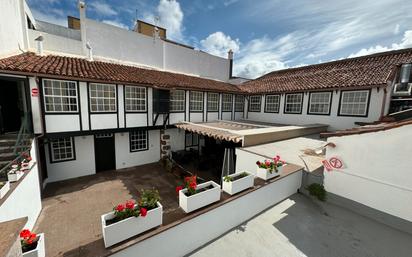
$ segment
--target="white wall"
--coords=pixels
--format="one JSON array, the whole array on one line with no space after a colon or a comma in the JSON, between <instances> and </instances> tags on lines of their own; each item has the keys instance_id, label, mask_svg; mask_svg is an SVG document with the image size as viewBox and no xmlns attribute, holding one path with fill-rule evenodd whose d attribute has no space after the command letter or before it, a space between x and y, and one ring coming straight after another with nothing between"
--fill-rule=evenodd
<instances>
[{"instance_id":1,"label":"white wall","mask_svg":"<svg viewBox=\"0 0 412 257\"><path fill-rule=\"evenodd\" d=\"M171 150L174 151L184 150L185 148L185 131L180 129L175 128L177 129L170 129L166 130L166 134L170 135L170 140Z\"/></svg>"},{"instance_id":2,"label":"white wall","mask_svg":"<svg viewBox=\"0 0 412 257\"><path fill-rule=\"evenodd\" d=\"M408 143L412 135L412 125L406 125L401 127L378 132L338 137L332 137L328 138L328 142L332 142L336 144L336 148L327 148L326 157L339 156L343 161L346 168L340 171L325 172L324 184L327 191L340 196L360 203L378 210L412 222L412 178L411 174L412 162L411 156L412 150L412 144Z\"/></svg>"},{"instance_id":3,"label":"white wall","mask_svg":"<svg viewBox=\"0 0 412 257\"><path fill-rule=\"evenodd\" d=\"M80 123L80 117L78 114L68 115L47 115L46 113L45 117L46 131L47 133L60 132L79 131L81 130Z\"/></svg>"},{"instance_id":4,"label":"white wall","mask_svg":"<svg viewBox=\"0 0 412 257\"><path fill-rule=\"evenodd\" d=\"M111 114L102 113L98 114L91 114L90 116L91 130L108 129L118 128L117 114Z\"/></svg>"},{"instance_id":5,"label":"white wall","mask_svg":"<svg viewBox=\"0 0 412 257\"><path fill-rule=\"evenodd\" d=\"M32 229L33 228L42 208L40 191L39 174L38 167L36 163L31 170L25 177L21 179L20 183L15 189L0 206L0 222L11 220L23 217L29 217L25 228ZM37 162L37 152L35 140L33 140L32 144L31 155L32 159Z\"/></svg>"},{"instance_id":6,"label":"white wall","mask_svg":"<svg viewBox=\"0 0 412 257\"><path fill-rule=\"evenodd\" d=\"M271 206L276 204L294 194L300 188L302 176L300 171L290 175L232 201L189 220L142 241L112 255L116 257L137 256L145 256L149 257L154 256L183 256L193 251L258 214ZM224 256L224 252L219 255Z\"/></svg>"},{"instance_id":7,"label":"white wall","mask_svg":"<svg viewBox=\"0 0 412 257\"><path fill-rule=\"evenodd\" d=\"M238 173L243 172L245 171L250 173L256 175L257 171L256 161L263 161L268 158L266 158L266 157L245 151L239 148L236 148L235 155L236 153L236 163L235 172Z\"/></svg>"},{"instance_id":8,"label":"white wall","mask_svg":"<svg viewBox=\"0 0 412 257\"><path fill-rule=\"evenodd\" d=\"M0 57L8 55L17 53L19 50L19 46L23 49L25 48L24 43L24 32L25 24L22 23L22 11L24 14L23 0L1 0L0 17Z\"/></svg>"},{"instance_id":9,"label":"white wall","mask_svg":"<svg viewBox=\"0 0 412 257\"><path fill-rule=\"evenodd\" d=\"M264 113L265 98L262 95L261 108L261 112L248 112L247 116L249 120L285 124L298 125L313 124L317 123L329 125L329 130L340 130L355 127L355 122L371 122L379 120L381 112L383 98L384 96L384 90L380 88L379 93L376 88L371 90L371 94L368 117L352 117L338 116L339 99L341 91L332 91L332 102L330 115L308 115L307 113L309 96L309 92L303 94L304 96L302 114L284 114L284 107L285 95L282 93L280 104L280 113ZM387 105L389 105L388 101Z\"/></svg>"},{"instance_id":10,"label":"white wall","mask_svg":"<svg viewBox=\"0 0 412 257\"><path fill-rule=\"evenodd\" d=\"M95 167L94 136L80 136L78 137L74 137L76 156L76 160L53 163L50 162L50 158L49 149L48 145L45 146L47 169L48 176L47 181L48 183L56 181L88 175L95 174L96 169Z\"/></svg>"},{"instance_id":11,"label":"white wall","mask_svg":"<svg viewBox=\"0 0 412 257\"><path fill-rule=\"evenodd\" d=\"M43 44L43 48L45 51L56 52L60 52L73 55L83 55L82 46L82 42L79 40L75 40L70 38L59 36L36 30L28 29L29 43L30 47L32 51L37 51L37 43L35 40L38 36L42 35L44 39Z\"/></svg>"},{"instance_id":12,"label":"white wall","mask_svg":"<svg viewBox=\"0 0 412 257\"><path fill-rule=\"evenodd\" d=\"M149 138L148 142L149 146L149 149L144 151L130 152L129 141L129 133L115 133L115 141L116 163L116 169L120 169L135 166L156 162L160 160L160 130L148 130Z\"/></svg>"}]
</instances>

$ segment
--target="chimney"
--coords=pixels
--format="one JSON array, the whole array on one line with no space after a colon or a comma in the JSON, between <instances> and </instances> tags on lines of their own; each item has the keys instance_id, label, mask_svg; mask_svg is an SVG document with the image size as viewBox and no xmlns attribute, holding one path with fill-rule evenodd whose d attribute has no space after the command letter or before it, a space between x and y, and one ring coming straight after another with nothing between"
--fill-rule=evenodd
<instances>
[{"instance_id":1,"label":"chimney","mask_svg":"<svg viewBox=\"0 0 412 257\"><path fill-rule=\"evenodd\" d=\"M37 54L41 56L43 55L43 43L44 39L42 35L40 35L40 36L35 39L35 40L37 43Z\"/></svg>"},{"instance_id":2,"label":"chimney","mask_svg":"<svg viewBox=\"0 0 412 257\"><path fill-rule=\"evenodd\" d=\"M86 5L84 1L83 0L79 0L78 3L80 22L80 26L81 38L83 49L83 53L84 55L88 55L89 49L87 48L86 25Z\"/></svg>"},{"instance_id":3,"label":"chimney","mask_svg":"<svg viewBox=\"0 0 412 257\"><path fill-rule=\"evenodd\" d=\"M229 79L233 78L233 56L234 54L231 48L228 52L229 66Z\"/></svg>"},{"instance_id":4,"label":"chimney","mask_svg":"<svg viewBox=\"0 0 412 257\"><path fill-rule=\"evenodd\" d=\"M87 50L88 48L88 59L89 61L93 61L93 56L92 47L89 41L88 43L87 41L86 46Z\"/></svg>"}]
</instances>

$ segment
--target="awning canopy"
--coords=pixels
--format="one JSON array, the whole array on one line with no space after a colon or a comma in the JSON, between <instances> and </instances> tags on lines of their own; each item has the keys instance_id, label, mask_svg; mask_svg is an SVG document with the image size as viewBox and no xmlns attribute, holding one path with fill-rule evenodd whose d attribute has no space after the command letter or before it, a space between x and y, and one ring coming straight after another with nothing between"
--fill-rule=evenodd
<instances>
[{"instance_id":1,"label":"awning canopy","mask_svg":"<svg viewBox=\"0 0 412 257\"><path fill-rule=\"evenodd\" d=\"M236 134L233 132L227 129L206 125L209 123L199 123L184 122L176 124L176 127L184 130L190 132L210 137L221 140L230 141L236 143L238 143L242 141L243 137L242 135Z\"/></svg>"}]
</instances>

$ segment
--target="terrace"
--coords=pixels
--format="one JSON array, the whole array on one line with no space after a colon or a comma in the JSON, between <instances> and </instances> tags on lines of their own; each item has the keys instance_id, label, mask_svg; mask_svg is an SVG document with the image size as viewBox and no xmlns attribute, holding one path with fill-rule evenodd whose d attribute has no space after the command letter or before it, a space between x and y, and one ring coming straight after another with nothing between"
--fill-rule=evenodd
<instances>
[{"instance_id":1,"label":"terrace","mask_svg":"<svg viewBox=\"0 0 412 257\"><path fill-rule=\"evenodd\" d=\"M43 209L34 229L37 232L42 232L47 235L46 244L46 251L48 256L107 256L125 249L157 235L211 211L235 201L247 195L300 171L301 167L288 163L280 177L273 179L269 182L256 178L254 187L239 194L231 197L227 193L222 193L220 201L191 213L186 214L179 206L174 186L182 184L182 179L166 171L160 164L155 163L119 171L110 171L88 176L50 184L46 187L42 203ZM161 195L161 202L163 206L163 224L159 227L146 232L109 248L104 248L100 218L102 214L109 212L115 205L128 199L136 199L140 189L146 189L156 187ZM234 214L226 211L227 217ZM292 190L296 192L296 188Z\"/></svg>"}]
</instances>

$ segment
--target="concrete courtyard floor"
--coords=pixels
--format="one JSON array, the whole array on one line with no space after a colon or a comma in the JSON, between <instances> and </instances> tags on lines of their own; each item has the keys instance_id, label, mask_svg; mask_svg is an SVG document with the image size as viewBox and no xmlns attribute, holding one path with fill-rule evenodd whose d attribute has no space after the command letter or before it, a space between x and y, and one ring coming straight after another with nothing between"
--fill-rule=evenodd
<instances>
[{"instance_id":1,"label":"concrete courtyard floor","mask_svg":"<svg viewBox=\"0 0 412 257\"><path fill-rule=\"evenodd\" d=\"M325 204L321 207L306 196L300 194L296 194L229 232L200 249L190 255L192 257L211 257L215 256L236 257L292 257L296 256L323 257L412 257L412 235L397 230L332 204Z\"/></svg>"}]
</instances>

